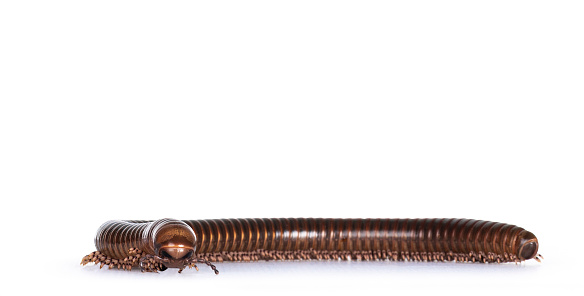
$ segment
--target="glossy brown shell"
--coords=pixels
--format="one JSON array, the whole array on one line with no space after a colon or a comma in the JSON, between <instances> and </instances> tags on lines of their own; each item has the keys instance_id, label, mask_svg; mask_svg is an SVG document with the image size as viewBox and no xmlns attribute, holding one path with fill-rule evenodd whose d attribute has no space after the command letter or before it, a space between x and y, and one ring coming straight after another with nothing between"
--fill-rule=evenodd
<instances>
[{"instance_id":1,"label":"glossy brown shell","mask_svg":"<svg viewBox=\"0 0 584 296\"><path fill-rule=\"evenodd\" d=\"M537 238L530 232L518 226L502 223L469 219L339 219L317 218L246 218L240 219L183 220L165 219L153 221L130 221L114 220L106 222L99 228L95 240L97 250L113 258L121 259L128 256L129 248L137 248L154 255L156 237L158 229L172 225L189 225L196 237L196 256L215 258L213 254L224 254L220 260L230 260L226 253L267 251L300 252L311 250L315 254L375 254L372 259L392 259L449 260L452 255L456 261L457 256L470 260L476 254L483 261L498 262L519 261L533 258L537 255L538 245Z\"/></svg>"}]
</instances>

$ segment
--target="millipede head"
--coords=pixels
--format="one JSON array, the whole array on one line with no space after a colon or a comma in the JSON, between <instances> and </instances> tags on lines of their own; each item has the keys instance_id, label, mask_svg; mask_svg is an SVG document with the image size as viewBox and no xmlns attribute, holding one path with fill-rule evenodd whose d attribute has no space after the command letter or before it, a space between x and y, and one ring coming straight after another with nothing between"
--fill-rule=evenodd
<instances>
[{"instance_id":1,"label":"millipede head","mask_svg":"<svg viewBox=\"0 0 584 296\"><path fill-rule=\"evenodd\" d=\"M196 249L196 236L192 229L187 225L185 223L172 221L172 222L165 225L161 225L156 231L154 238L154 251L166 267L173 268L179 268L181 269L187 266L190 259L194 257Z\"/></svg>"}]
</instances>

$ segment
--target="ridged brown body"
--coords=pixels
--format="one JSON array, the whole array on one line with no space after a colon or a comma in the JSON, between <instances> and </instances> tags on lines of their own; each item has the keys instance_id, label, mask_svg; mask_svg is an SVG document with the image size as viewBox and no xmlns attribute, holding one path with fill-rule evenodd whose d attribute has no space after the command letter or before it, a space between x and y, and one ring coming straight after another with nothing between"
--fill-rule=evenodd
<instances>
[{"instance_id":1,"label":"ridged brown body","mask_svg":"<svg viewBox=\"0 0 584 296\"><path fill-rule=\"evenodd\" d=\"M409 258L410 254L491 254L497 258L512 258L504 261L517 261L530 259L536 256L538 246L536 236L520 227L508 224L480 220L466 219L338 219L313 218L247 218L239 219L185 220L164 219L153 221L131 221L111 220L102 225L98 231L95 241L97 250L113 258L121 259L128 256L129 248L138 248L149 254L155 255L154 237L162 226L185 224L191 228L196 236L196 256L229 252L253 252L258 250L273 251L306 251L310 250L336 253L349 252L370 252L383 251L384 256L380 255L380 259L393 256L394 259Z\"/></svg>"}]
</instances>

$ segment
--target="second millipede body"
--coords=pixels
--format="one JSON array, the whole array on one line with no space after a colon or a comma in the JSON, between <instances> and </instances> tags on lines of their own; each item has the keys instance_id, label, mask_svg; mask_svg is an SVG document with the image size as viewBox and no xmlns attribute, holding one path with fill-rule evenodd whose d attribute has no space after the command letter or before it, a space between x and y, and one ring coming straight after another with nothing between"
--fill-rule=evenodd
<instances>
[{"instance_id":1,"label":"second millipede body","mask_svg":"<svg viewBox=\"0 0 584 296\"><path fill-rule=\"evenodd\" d=\"M128 270L138 266L144 271L156 272L170 268L179 268L179 272L188 267L196 267L196 263L205 263L218 273L212 262L233 261L282 260L388 260L488 262L519 262L531 259L539 260L538 250L539 246L536 236L523 228L509 224L481 220L452 218L420 219L342 219L320 218L246 218L238 219L181 220L163 219L153 221L137 220L112 220L105 223L98 229L95 240L96 251L84 257L81 263L85 265L90 262Z\"/></svg>"}]
</instances>

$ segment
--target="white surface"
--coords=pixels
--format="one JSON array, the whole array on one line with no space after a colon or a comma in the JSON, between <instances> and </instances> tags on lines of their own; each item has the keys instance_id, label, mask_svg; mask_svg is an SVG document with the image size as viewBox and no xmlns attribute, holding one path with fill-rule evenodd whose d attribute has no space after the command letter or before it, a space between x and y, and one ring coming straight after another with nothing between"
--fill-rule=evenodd
<instances>
[{"instance_id":1,"label":"white surface","mask_svg":"<svg viewBox=\"0 0 584 296\"><path fill-rule=\"evenodd\" d=\"M425 292L442 295L458 292L478 294L582 291L580 254L583 247L580 199L584 196L583 89L583 9L581 1L407 1L399 4L382 1L213 1L209 3L134 1L3 1L0 5L0 190L2 198L2 289L23 289L38 293L56 291L66 295L120 293L135 295L181 293L204 295L228 290L242 294L262 292L292 294L315 290L331 294ZM156 275L102 270L77 265L83 255L93 250L93 236L99 225L108 219L155 219L164 217L191 219L243 217L463 217L515 223L537 234L545 261L512 265L334 262L218 264L221 274L215 277L208 269Z\"/></svg>"}]
</instances>

